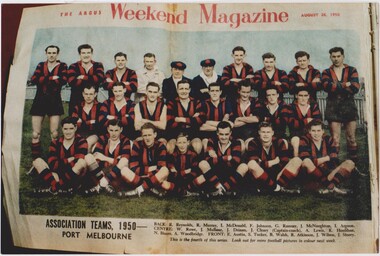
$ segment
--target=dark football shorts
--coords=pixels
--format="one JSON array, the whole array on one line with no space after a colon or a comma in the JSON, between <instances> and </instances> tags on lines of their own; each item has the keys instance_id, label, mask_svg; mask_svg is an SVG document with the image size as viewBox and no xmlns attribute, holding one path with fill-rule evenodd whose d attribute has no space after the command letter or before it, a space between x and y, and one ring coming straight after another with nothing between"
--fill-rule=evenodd
<instances>
[{"instance_id":1,"label":"dark football shorts","mask_svg":"<svg viewBox=\"0 0 380 256\"><path fill-rule=\"evenodd\" d=\"M340 96L336 97L327 98L327 101L325 115L325 119L330 122L338 122L342 123L347 122L354 121L358 119L358 112L353 96L345 97L338 97Z\"/></svg>"},{"instance_id":2,"label":"dark football shorts","mask_svg":"<svg viewBox=\"0 0 380 256\"><path fill-rule=\"evenodd\" d=\"M36 96L34 100L30 111L30 115L35 116L43 116L47 115L49 116L60 115L64 114L64 113L61 96L57 97L49 95L39 95L41 96Z\"/></svg>"}]
</instances>

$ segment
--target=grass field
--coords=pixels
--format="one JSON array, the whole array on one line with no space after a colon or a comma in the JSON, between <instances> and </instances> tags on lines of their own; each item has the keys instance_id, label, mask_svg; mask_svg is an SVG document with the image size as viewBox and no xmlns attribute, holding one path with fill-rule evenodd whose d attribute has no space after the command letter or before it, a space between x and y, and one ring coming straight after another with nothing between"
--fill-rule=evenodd
<instances>
[{"instance_id":1,"label":"grass field","mask_svg":"<svg viewBox=\"0 0 380 256\"><path fill-rule=\"evenodd\" d=\"M25 174L31 166L30 144L32 131L29 110L31 106L31 101L27 100L25 106L23 129L20 178L20 214L96 217L145 218L204 220L318 220L360 220L371 219L371 205L369 181L369 177L354 175L345 185L354 191L353 196L341 197L331 195L321 196L310 192L295 196L282 194L274 195L259 195L243 194L237 197L232 197L205 199L195 197L177 198L158 198L151 195L144 195L140 198L120 198L102 194L94 196L75 195L69 196L58 195L54 196L37 197L31 192L39 183ZM359 153L360 161L358 167L362 170L368 169L368 151L367 134L362 130L358 129L357 138L360 148ZM48 119L45 119L44 128L42 132L42 145L46 156L50 140ZM345 141L342 137L341 153L340 157L345 159Z\"/></svg>"}]
</instances>

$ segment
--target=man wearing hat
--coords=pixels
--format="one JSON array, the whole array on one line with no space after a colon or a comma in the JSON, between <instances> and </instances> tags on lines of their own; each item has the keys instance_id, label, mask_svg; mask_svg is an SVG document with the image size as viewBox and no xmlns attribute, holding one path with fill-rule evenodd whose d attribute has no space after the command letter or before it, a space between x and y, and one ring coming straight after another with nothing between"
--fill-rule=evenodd
<instances>
[{"instance_id":1,"label":"man wearing hat","mask_svg":"<svg viewBox=\"0 0 380 256\"><path fill-rule=\"evenodd\" d=\"M199 62L202 67L202 72L197 76L193 79L191 95L194 98L202 101L210 98L209 92L208 88L210 84L215 82L220 83L221 79L221 76L217 75L215 71L214 70L215 63L216 63L214 59L206 59Z\"/></svg>"},{"instance_id":2,"label":"man wearing hat","mask_svg":"<svg viewBox=\"0 0 380 256\"><path fill-rule=\"evenodd\" d=\"M163 87L162 89L164 98L166 103L173 100L177 97L178 97L177 90L177 85L178 81L180 81L184 79L190 81L192 80L184 76L183 75L186 68L186 64L180 61L173 61L171 64L171 70L172 76L163 80Z\"/></svg>"}]
</instances>

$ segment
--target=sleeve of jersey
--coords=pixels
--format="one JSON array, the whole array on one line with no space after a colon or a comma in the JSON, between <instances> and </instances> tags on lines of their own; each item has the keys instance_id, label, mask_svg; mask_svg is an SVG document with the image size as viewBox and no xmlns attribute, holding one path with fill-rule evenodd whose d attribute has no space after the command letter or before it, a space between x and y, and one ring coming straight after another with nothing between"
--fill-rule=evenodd
<instances>
[{"instance_id":1,"label":"sleeve of jersey","mask_svg":"<svg viewBox=\"0 0 380 256\"><path fill-rule=\"evenodd\" d=\"M130 140L127 138L125 138L122 143L122 146L120 154L120 158L125 158L129 160L131 155L131 151Z\"/></svg>"},{"instance_id":2,"label":"sleeve of jersey","mask_svg":"<svg viewBox=\"0 0 380 256\"><path fill-rule=\"evenodd\" d=\"M131 154L130 163L129 161L130 168L135 174L140 176L144 175L149 172L148 171L149 167L148 166L144 166L140 161L140 148L138 144L136 143L134 143L132 147Z\"/></svg>"},{"instance_id":3,"label":"sleeve of jersey","mask_svg":"<svg viewBox=\"0 0 380 256\"><path fill-rule=\"evenodd\" d=\"M79 87L82 83L82 79L78 79L76 78L80 75L83 75L79 73L78 63L71 64L67 72L68 78L68 82L71 88L72 87Z\"/></svg>"},{"instance_id":4,"label":"sleeve of jersey","mask_svg":"<svg viewBox=\"0 0 380 256\"><path fill-rule=\"evenodd\" d=\"M58 79L53 79L53 76L50 77L50 79L57 88L61 88L63 86L67 84L67 65L65 63L61 63L59 66Z\"/></svg>"},{"instance_id":5,"label":"sleeve of jersey","mask_svg":"<svg viewBox=\"0 0 380 256\"><path fill-rule=\"evenodd\" d=\"M128 101L127 104L128 111L127 115L122 117L121 120L122 125L125 126L133 126L134 116L134 103L133 105L132 101Z\"/></svg>"},{"instance_id":6,"label":"sleeve of jersey","mask_svg":"<svg viewBox=\"0 0 380 256\"><path fill-rule=\"evenodd\" d=\"M161 143L158 149L158 156L157 167L160 168L165 167L167 166L166 162L167 152L166 146L162 143Z\"/></svg>"},{"instance_id":7,"label":"sleeve of jersey","mask_svg":"<svg viewBox=\"0 0 380 256\"><path fill-rule=\"evenodd\" d=\"M230 80L232 75L231 74L230 66L225 66L223 69L221 80L223 86L225 87L229 87L231 85L231 81Z\"/></svg>"},{"instance_id":8,"label":"sleeve of jersey","mask_svg":"<svg viewBox=\"0 0 380 256\"><path fill-rule=\"evenodd\" d=\"M58 169L60 160L59 153L59 147L58 142L57 144L58 139L56 140L52 140L49 148L48 165L54 170ZM63 159L67 161L64 161L65 165L66 164L68 163L67 159Z\"/></svg>"},{"instance_id":9,"label":"sleeve of jersey","mask_svg":"<svg viewBox=\"0 0 380 256\"><path fill-rule=\"evenodd\" d=\"M285 167L286 165L289 161L289 153L287 145L284 141L283 139L279 139L278 142L278 150L279 148L278 156L280 160L280 164L281 168Z\"/></svg>"},{"instance_id":10,"label":"sleeve of jersey","mask_svg":"<svg viewBox=\"0 0 380 256\"><path fill-rule=\"evenodd\" d=\"M232 160L227 162L228 164L232 166L236 166L240 164L241 162L241 146L240 142L236 141L235 141L233 145L231 154L232 158Z\"/></svg>"},{"instance_id":11,"label":"sleeve of jersey","mask_svg":"<svg viewBox=\"0 0 380 256\"><path fill-rule=\"evenodd\" d=\"M313 107L312 112L312 117L313 119L322 121L322 117L318 104L314 103L312 107ZM305 126L307 124L306 122Z\"/></svg>"},{"instance_id":12,"label":"sleeve of jersey","mask_svg":"<svg viewBox=\"0 0 380 256\"><path fill-rule=\"evenodd\" d=\"M107 101L105 101L105 102L101 104L99 118L98 116L99 120L100 127L106 128L108 124L108 120L107 117L109 113L109 109L108 111L109 105L108 107L109 102Z\"/></svg>"},{"instance_id":13,"label":"sleeve of jersey","mask_svg":"<svg viewBox=\"0 0 380 256\"><path fill-rule=\"evenodd\" d=\"M215 151L214 148L214 143L212 139L208 139L207 145L206 150L207 148L207 152L206 155L205 160L211 164L216 164L218 162L218 158L214 158L209 155L209 153L211 150Z\"/></svg>"},{"instance_id":14,"label":"sleeve of jersey","mask_svg":"<svg viewBox=\"0 0 380 256\"><path fill-rule=\"evenodd\" d=\"M105 82L103 84L103 88L106 90L111 90L114 83L114 81L110 82L107 82L106 79L108 78L112 80L113 75L112 74L112 70L108 70L105 75Z\"/></svg>"},{"instance_id":15,"label":"sleeve of jersey","mask_svg":"<svg viewBox=\"0 0 380 256\"><path fill-rule=\"evenodd\" d=\"M133 93L131 92L136 92L137 90L138 85L138 81L136 73L134 70L130 70L130 72L129 72L127 80L130 84L126 86L127 91Z\"/></svg>"},{"instance_id":16,"label":"sleeve of jersey","mask_svg":"<svg viewBox=\"0 0 380 256\"><path fill-rule=\"evenodd\" d=\"M259 163L259 157L258 146L254 140L251 140L248 145L248 150L246 152L247 157L248 161L254 160L255 161L258 163Z\"/></svg>"},{"instance_id":17,"label":"sleeve of jersey","mask_svg":"<svg viewBox=\"0 0 380 256\"><path fill-rule=\"evenodd\" d=\"M261 70L257 70L254 74L254 79L256 87L256 90L261 91L263 91L267 86L267 81L264 81L264 80L261 74Z\"/></svg>"},{"instance_id":18,"label":"sleeve of jersey","mask_svg":"<svg viewBox=\"0 0 380 256\"><path fill-rule=\"evenodd\" d=\"M289 82L287 74L285 71L281 70L279 76L280 74L280 79L279 77L281 84L281 86L280 86L282 94L283 93L285 93L289 91Z\"/></svg>"},{"instance_id":19,"label":"sleeve of jersey","mask_svg":"<svg viewBox=\"0 0 380 256\"><path fill-rule=\"evenodd\" d=\"M94 153L98 152L103 154L104 152L104 146L103 148L104 142L104 137L102 136L100 136L96 144L95 145L94 151L93 151Z\"/></svg>"},{"instance_id":20,"label":"sleeve of jersey","mask_svg":"<svg viewBox=\"0 0 380 256\"><path fill-rule=\"evenodd\" d=\"M292 104L289 108L289 113L288 111L289 117L288 116L289 125L289 129L292 130L299 130L301 126L301 122L303 121L300 121L296 111L295 108L296 107Z\"/></svg>"},{"instance_id":21,"label":"sleeve of jersey","mask_svg":"<svg viewBox=\"0 0 380 256\"><path fill-rule=\"evenodd\" d=\"M168 154L167 157L167 166L169 170L173 168L175 168L175 163L174 165L175 161L175 158L174 153L172 154Z\"/></svg>"},{"instance_id":22,"label":"sleeve of jersey","mask_svg":"<svg viewBox=\"0 0 380 256\"><path fill-rule=\"evenodd\" d=\"M196 104L196 113L198 113L200 114L196 117L192 117L189 119L191 127L198 127L202 126L202 124L206 121L206 117L204 112L203 109L202 105L199 101L198 103L193 103Z\"/></svg>"},{"instance_id":23,"label":"sleeve of jersey","mask_svg":"<svg viewBox=\"0 0 380 256\"><path fill-rule=\"evenodd\" d=\"M83 138L79 138L76 143L75 146L75 151L74 158L77 159L84 159L84 158L88 151L88 145L87 140L86 140Z\"/></svg>"},{"instance_id":24,"label":"sleeve of jersey","mask_svg":"<svg viewBox=\"0 0 380 256\"><path fill-rule=\"evenodd\" d=\"M297 77L297 73L296 72L292 70L293 71L290 71L288 75L289 87L289 91L291 94L295 94L296 86Z\"/></svg>"},{"instance_id":25,"label":"sleeve of jersey","mask_svg":"<svg viewBox=\"0 0 380 256\"><path fill-rule=\"evenodd\" d=\"M356 69L352 67L350 67L350 72L349 77L350 75L349 83L350 81L350 86L346 87L344 87L344 90L351 94L355 94L359 92L360 86L359 80L358 73Z\"/></svg>"},{"instance_id":26,"label":"sleeve of jersey","mask_svg":"<svg viewBox=\"0 0 380 256\"><path fill-rule=\"evenodd\" d=\"M305 137L301 137L300 139L299 148L299 157L303 160L307 158L310 158L311 154L309 145L307 139Z\"/></svg>"},{"instance_id":27,"label":"sleeve of jersey","mask_svg":"<svg viewBox=\"0 0 380 256\"><path fill-rule=\"evenodd\" d=\"M315 91L319 91L323 89L322 84L321 82L308 82L307 84L308 88L310 88ZM319 70L315 69L313 69L312 74L312 80L313 80L317 78L321 79L321 75Z\"/></svg>"},{"instance_id":28,"label":"sleeve of jersey","mask_svg":"<svg viewBox=\"0 0 380 256\"><path fill-rule=\"evenodd\" d=\"M335 165L338 165L339 162L337 150L336 145L335 147L333 141L332 137L329 137L327 143L328 153L330 157L330 161L334 162Z\"/></svg>"},{"instance_id":29,"label":"sleeve of jersey","mask_svg":"<svg viewBox=\"0 0 380 256\"><path fill-rule=\"evenodd\" d=\"M281 118L281 124L282 122L285 127L288 124L290 124L290 120L292 115L292 111L290 105L284 103L282 106L280 120Z\"/></svg>"},{"instance_id":30,"label":"sleeve of jersey","mask_svg":"<svg viewBox=\"0 0 380 256\"><path fill-rule=\"evenodd\" d=\"M322 72L322 84L324 91L328 92L329 93L334 93L337 91L339 91L338 84L333 81L331 77L330 70L331 69L327 69Z\"/></svg>"},{"instance_id":31,"label":"sleeve of jersey","mask_svg":"<svg viewBox=\"0 0 380 256\"><path fill-rule=\"evenodd\" d=\"M79 113L78 105L76 106L75 107L71 116L79 119L80 118ZM86 121L82 120L82 122L77 122L77 127L78 129L82 127L83 125L84 127L83 122L84 122Z\"/></svg>"},{"instance_id":32,"label":"sleeve of jersey","mask_svg":"<svg viewBox=\"0 0 380 256\"><path fill-rule=\"evenodd\" d=\"M170 128L174 128L178 127L178 123L176 122L175 121L175 112L174 103L172 100L167 106L167 126Z\"/></svg>"}]
</instances>

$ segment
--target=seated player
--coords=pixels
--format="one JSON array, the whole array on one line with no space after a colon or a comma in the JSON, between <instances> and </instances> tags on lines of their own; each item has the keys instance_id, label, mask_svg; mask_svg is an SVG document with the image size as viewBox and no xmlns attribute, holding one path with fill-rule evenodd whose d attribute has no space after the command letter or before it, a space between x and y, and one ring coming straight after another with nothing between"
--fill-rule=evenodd
<instances>
[{"instance_id":1,"label":"seated player","mask_svg":"<svg viewBox=\"0 0 380 256\"><path fill-rule=\"evenodd\" d=\"M202 102L202 110L205 115L205 121L200 128L200 135L205 152L206 151L208 139L215 137L215 132L217 129L218 124L222 121L226 121L230 122L232 128L233 126L232 117L233 113L232 112L232 108L229 101L221 97L222 92L221 85L216 83L209 84L210 99L206 100L207 101Z\"/></svg>"},{"instance_id":2,"label":"seated player","mask_svg":"<svg viewBox=\"0 0 380 256\"><path fill-rule=\"evenodd\" d=\"M270 191L277 192L294 193L298 194L301 191L297 188L293 188L293 181L298 176L302 161L300 158L296 157L289 160L287 143L285 139L273 137L274 133L271 123L263 122L259 124L258 139L252 140L249 142L247 154L249 170L255 182L257 182L258 190Z\"/></svg>"},{"instance_id":3,"label":"seated player","mask_svg":"<svg viewBox=\"0 0 380 256\"><path fill-rule=\"evenodd\" d=\"M319 120L312 120L307 126L308 130L308 134L300 139L299 153L300 157L303 161L302 166L307 170L307 175L313 177L314 180L321 183L322 187L318 192L322 194L334 193L342 195L346 195L349 191L338 187L341 182L349 177L355 168L355 163L351 160L346 160L339 164L339 161L336 148L333 141L332 137L324 134L323 123Z\"/></svg>"},{"instance_id":4,"label":"seated player","mask_svg":"<svg viewBox=\"0 0 380 256\"><path fill-rule=\"evenodd\" d=\"M255 72L254 77L255 75L255 85L258 92L258 98L263 100L266 97L265 92L267 87L271 85L277 87L281 101L283 98L283 93L287 93L289 89L288 78L287 74L284 70L276 69L276 56L272 53L264 53L262 57L264 68Z\"/></svg>"},{"instance_id":5,"label":"seated player","mask_svg":"<svg viewBox=\"0 0 380 256\"><path fill-rule=\"evenodd\" d=\"M297 92L296 89L300 87L304 87L308 89L310 94L310 98L314 101L317 101L317 95L316 97L317 92L323 89L321 81L321 76L320 71L314 68L310 63L310 56L307 52L303 51L299 51L295 53L295 57L297 65L290 72L288 76L289 78L289 90L291 94L295 94Z\"/></svg>"},{"instance_id":6,"label":"seated player","mask_svg":"<svg viewBox=\"0 0 380 256\"><path fill-rule=\"evenodd\" d=\"M208 86L212 83L220 83L221 79L221 77L214 71L214 67L216 63L214 59L206 59L199 62L202 67L202 72L197 76L193 78L192 84L191 97L192 97L198 100L203 101L208 99L210 98Z\"/></svg>"},{"instance_id":7,"label":"seated player","mask_svg":"<svg viewBox=\"0 0 380 256\"><path fill-rule=\"evenodd\" d=\"M107 130L108 134L100 136L98 141L95 146L94 153L86 155L85 159L88 167L89 174L88 181L90 189L84 192L90 191L88 193L99 193L100 189L102 189L109 193L113 193L115 188L119 190L122 185L121 180L116 178L120 176L121 169L128 166L130 155L130 140L121 134L123 129L121 122L116 119L108 121Z\"/></svg>"},{"instance_id":8,"label":"seated player","mask_svg":"<svg viewBox=\"0 0 380 256\"><path fill-rule=\"evenodd\" d=\"M294 156L298 156L299 138L305 134L305 126L313 120L322 120L322 116L317 103L313 101L310 101L310 95L308 89L305 87L298 87L296 90L296 98L290 106L289 121L289 126L291 142L292 147Z\"/></svg>"},{"instance_id":9,"label":"seated player","mask_svg":"<svg viewBox=\"0 0 380 256\"><path fill-rule=\"evenodd\" d=\"M252 87L252 84L247 80L243 80L238 83L239 88L238 91L239 97L236 101L232 103L234 126L232 136L240 140L242 144L242 153L244 153L248 144L248 140L256 136L259 120L259 109L256 100L250 96Z\"/></svg>"},{"instance_id":10,"label":"seated player","mask_svg":"<svg viewBox=\"0 0 380 256\"><path fill-rule=\"evenodd\" d=\"M187 80L180 80L177 85L177 91L178 97L174 100L168 103L167 111L168 113L167 119L168 119L167 125L166 136L169 141L167 145L168 151L170 154L174 151L177 135L181 132L186 132L189 136L190 141L191 139L191 145L197 154L200 154L202 150L202 141L198 138L199 128L205 120L204 112L201 109L201 104L196 100L190 97L190 90L191 92L190 82Z\"/></svg>"},{"instance_id":11,"label":"seated player","mask_svg":"<svg viewBox=\"0 0 380 256\"><path fill-rule=\"evenodd\" d=\"M244 61L245 56L246 58L246 53L245 49L241 46L236 46L232 51L231 55L234 61L232 64L228 65L223 68L222 76L221 80L223 88L222 89L227 97L229 101L235 101L238 97L238 83L243 80L247 80L253 83L254 81L254 71L252 66Z\"/></svg>"},{"instance_id":12,"label":"seated player","mask_svg":"<svg viewBox=\"0 0 380 256\"><path fill-rule=\"evenodd\" d=\"M150 191L162 197L163 193L174 191L175 187L173 183L166 181L169 174L166 162L167 154L166 148L164 144L156 140L157 134L155 126L150 123L146 123L141 128L141 135L143 139L142 141L134 141L131 152L129 167L124 167L121 171L120 175L127 186L126 190L120 193L121 196L131 196L136 195L140 196L145 191Z\"/></svg>"},{"instance_id":13,"label":"seated player","mask_svg":"<svg viewBox=\"0 0 380 256\"><path fill-rule=\"evenodd\" d=\"M133 139L135 135L133 122L134 118L134 105L132 101L124 96L126 89L123 83L119 82L113 83L112 89L114 96L103 103L100 109L99 123L104 134L106 133L106 129L108 126L108 121L116 119L120 120L123 128L123 135L127 136L128 138Z\"/></svg>"},{"instance_id":14,"label":"seated player","mask_svg":"<svg viewBox=\"0 0 380 256\"><path fill-rule=\"evenodd\" d=\"M58 135L60 116L64 113L61 96L61 87L67 83L67 65L58 59L60 48L54 45L48 45L45 49L47 60L44 62L40 62L36 68L31 79L31 83L37 86L37 91L29 114L32 116L32 145L31 143L32 158L35 159L41 157L42 153L41 141L40 141L42 126L45 115L49 116L51 139L57 139Z\"/></svg>"},{"instance_id":15,"label":"seated player","mask_svg":"<svg viewBox=\"0 0 380 256\"><path fill-rule=\"evenodd\" d=\"M167 162L170 173L168 179L168 181L172 182L175 186L175 192L179 195L192 196L199 195L199 194L195 187L191 186L193 180L201 174L198 165L198 156L195 151L190 148L190 141L186 133L180 132L176 139L176 146L174 152L168 156L168 160Z\"/></svg>"},{"instance_id":16,"label":"seated player","mask_svg":"<svg viewBox=\"0 0 380 256\"><path fill-rule=\"evenodd\" d=\"M186 68L186 64L180 61L173 61L171 64L171 73L172 73L171 77L164 79L163 82L162 90L163 94L163 98L165 99L165 103L167 104L171 101L175 100L176 97L178 97L177 90L177 83L182 80L186 80L190 83L192 82L190 78L185 77L184 74Z\"/></svg>"},{"instance_id":17,"label":"seated player","mask_svg":"<svg viewBox=\"0 0 380 256\"><path fill-rule=\"evenodd\" d=\"M33 161L33 167L29 173L31 175L37 171L39 177L48 185L48 189L37 189L36 192L44 193L49 192L56 195L59 192L67 192L76 189L80 186L81 177L84 175L87 166L84 158L87 153L88 146L86 140L79 135L76 134L77 129L76 118L72 117L66 117L61 121L62 131L63 134L60 138L52 140L49 149L49 154L47 164L42 158L38 158Z\"/></svg>"},{"instance_id":18,"label":"seated player","mask_svg":"<svg viewBox=\"0 0 380 256\"><path fill-rule=\"evenodd\" d=\"M239 141L235 140L231 140L232 131L232 127L230 123L222 120L217 127L217 138L211 139L213 138L208 139L206 155L206 159L199 162L199 167L203 174L199 176L192 182L192 186L212 195L235 194L238 189L237 185L241 182L248 170L247 164L241 162L242 158L241 153L241 145Z\"/></svg>"},{"instance_id":19,"label":"seated player","mask_svg":"<svg viewBox=\"0 0 380 256\"><path fill-rule=\"evenodd\" d=\"M114 97L113 90L113 84L117 82L122 83L125 89L125 97L131 98L132 93L136 93L138 84L137 76L135 71L127 67L127 56L124 52L119 52L114 55L114 62L116 67L107 71L105 76L106 80L104 84L104 89L109 91L109 98Z\"/></svg>"},{"instance_id":20,"label":"seated player","mask_svg":"<svg viewBox=\"0 0 380 256\"><path fill-rule=\"evenodd\" d=\"M146 89L146 99L137 103L134 109L135 118L134 123L136 131L140 131L142 126L146 123L152 123L156 127L158 135L159 140L166 144L166 140L164 139L164 135L167 123L167 108L163 101L159 97L159 93L160 87L157 83L153 82L149 82ZM142 139L140 136L138 139Z\"/></svg>"},{"instance_id":21,"label":"seated player","mask_svg":"<svg viewBox=\"0 0 380 256\"><path fill-rule=\"evenodd\" d=\"M270 123L274 132L274 136L278 138L286 138L286 133L285 135L287 125L289 121L290 110L289 107L283 100L279 99L279 95L278 88L274 86L268 86L266 89L266 101L259 100L256 108L258 109L260 121L264 121Z\"/></svg>"},{"instance_id":22,"label":"seated player","mask_svg":"<svg viewBox=\"0 0 380 256\"><path fill-rule=\"evenodd\" d=\"M99 121L100 105L96 99L98 88L91 83L87 83L84 87L82 94L83 94L84 101L79 105L75 106L72 116L78 118L77 125L78 128L77 133L87 140L88 146L88 152L92 152L92 150L98 139L99 127Z\"/></svg>"}]
</instances>

